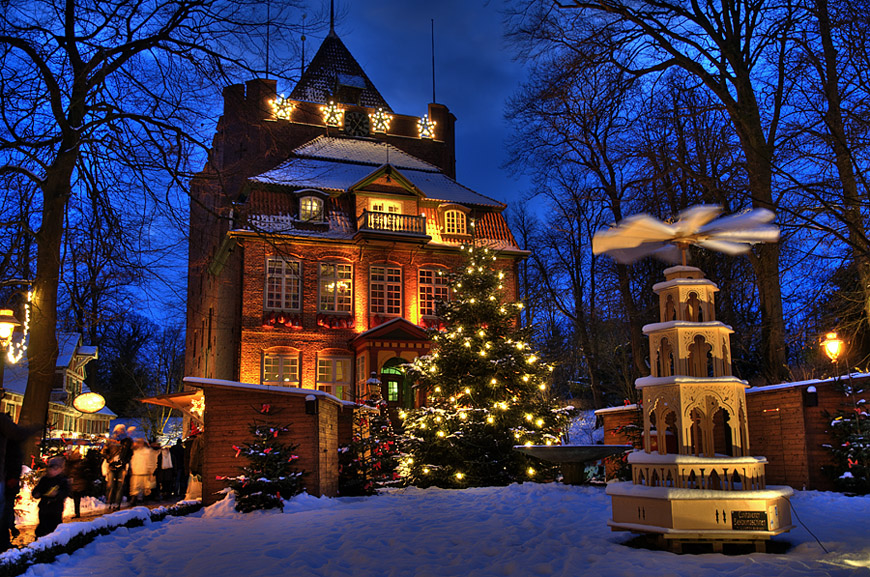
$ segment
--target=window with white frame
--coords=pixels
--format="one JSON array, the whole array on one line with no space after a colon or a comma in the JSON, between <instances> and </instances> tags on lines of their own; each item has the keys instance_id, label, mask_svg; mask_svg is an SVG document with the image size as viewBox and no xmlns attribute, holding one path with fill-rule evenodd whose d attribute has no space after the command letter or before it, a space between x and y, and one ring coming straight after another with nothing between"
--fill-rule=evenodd
<instances>
[{"instance_id":1,"label":"window with white frame","mask_svg":"<svg viewBox=\"0 0 870 577\"><path fill-rule=\"evenodd\" d=\"M331 394L340 399L347 400L351 400L351 393L352 375L351 373L352 361L351 357L319 357L317 363L317 389Z\"/></svg>"},{"instance_id":2,"label":"window with white frame","mask_svg":"<svg viewBox=\"0 0 870 577\"><path fill-rule=\"evenodd\" d=\"M293 260L286 260L279 258L268 258L266 269L265 310L299 310L300 306L301 284L301 262Z\"/></svg>"},{"instance_id":3,"label":"window with white frame","mask_svg":"<svg viewBox=\"0 0 870 577\"><path fill-rule=\"evenodd\" d=\"M348 313L352 311L353 293L353 268L351 264L329 263L319 263L319 310L325 312L344 312Z\"/></svg>"},{"instance_id":4,"label":"window with white frame","mask_svg":"<svg viewBox=\"0 0 870 577\"><path fill-rule=\"evenodd\" d=\"M466 214L459 210L448 210L444 212L445 226L445 234L466 234Z\"/></svg>"},{"instance_id":5,"label":"window with white frame","mask_svg":"<svg viewBox=\"0 0 870 577\"><path fill-rule=\"evenodd\" d=\"M401 211L399 203L389 201L381 200L372 200L370 204L371 210L377 212L381 212L393 214L399 214Z\"/></svg>"},{"instance_id":6,"label":"window with white frame","mask_svg":"<svg viewBox=\"0 0 870 577\"><path fill-rule=\"evenodd\" d=\"M324 217L323 204L323 199L313 196L305 196L300 199L299 219L305 221L323 221Z\"/></svg>"},{"instance_id":7,"label":"window with white frame","mask_svg":"<svg viewBox=\"0 0 870 577\"><path fill-rule=\"evenodd\" d=\"M293 353L264 353L263 358L261 384L269 384L287 386L297 386L299 383L299 354L295 352Z\"/></svg>"},{"instance_id":8,"label":"window with white frame","mask_svg":"<svg viewBox=\"0 0 870 577\"><path fill-rule=\"evenodd\" d=\"M370 269L370 285L369 289L370 303L370 310L372 314L401 315L402 307L402 282L401 267L373 266Z\"/></svg>"},{"instance_id":9,"label":"window with white frame","mask_svg":"<svg viewBox=\"0 0 870 577\"><path fill-rule=\"evenodd\" d=\"M436 301L446 301L448 298L448 290L447 277L441 270L433 269L420 269L418 282L419 298L419 306L420 314L424 316L435 316L436 312L435 307Z\"/></svg>"}]
</instances>

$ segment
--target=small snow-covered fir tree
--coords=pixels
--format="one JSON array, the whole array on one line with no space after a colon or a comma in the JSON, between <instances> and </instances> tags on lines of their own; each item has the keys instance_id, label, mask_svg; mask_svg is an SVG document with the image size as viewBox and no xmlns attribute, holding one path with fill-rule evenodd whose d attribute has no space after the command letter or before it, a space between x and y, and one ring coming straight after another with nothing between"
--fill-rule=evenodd
<instances>
[{"instance_id":1,"label":"small snow-covered fir tree","mask_svg":"<svg viewBox=\"0 0 870 577\"><path fill-rule=\"evenodd\" d=\"M866 410L865 398L858 398L864 390L854 391L851 381L842 385L840 389L847 398L846 405L851 405L848 410L839 410L836 415L826 415L831 421L831 435L834 441L830 447L835 464L831 469L837 488L847 493L864 495L870 493L870 419Z\"/></svg>"},{"instance_id":2,"label":"small snow-covered fir tree","mask_svg":"<svg viewBox=\"0 0 870 577\"><path fill-rule=\"evenodd\" d=\"M555 468L512 450L515 445L541 445L558 444L567 419L548 394L552 367L541 361L529 342L529 331L517 326L520 302L504 302L505 273L494 269L496 254L486 248L464 245L465 265L450 276L451 299L438 305L437 311L446 329L431 331L432 353L415 360L408 372L427 393L426 406L403 414L403 434L400 439L403 459L400 471L409 485L453 487L505 485L513 482L551 478Z\"/></svg>"},{"instance_id":3,"label":"small snow-covered fir tree","mask_svg":"<svg viewBox=\"0 0 870 577\"><path fill-rule=\"evenodd\" d=\"M283 501L303 491L302 478L304 472L297 470L293 464L298 457L295 452L299 445L284 442L281 436L289 432L289 425L281 427L255 421L250 426L252 441L245 443L241 446L233 446L239 456L247 457L248 463L240 468L242 475L227 479L236 495L236 511L247 512L262 509L279 508L283 511Z\"/></svg>"},{"instance_id":4,"label":"small snow-covered fir tree","mask_svg":"<svg viewBox=\"0 0 870 577\"><path fill-rule=\"evenodd\" d=\"M339 470L339 494L343 496L364 495L376 494L378 488L395 483L397 479L398 451L395 434L387 410L386 402L382 400L371 400L366 403L366 408L358 409L354 416L353 436L350 445L340 447Z\"/></svg>"}]
</instances>

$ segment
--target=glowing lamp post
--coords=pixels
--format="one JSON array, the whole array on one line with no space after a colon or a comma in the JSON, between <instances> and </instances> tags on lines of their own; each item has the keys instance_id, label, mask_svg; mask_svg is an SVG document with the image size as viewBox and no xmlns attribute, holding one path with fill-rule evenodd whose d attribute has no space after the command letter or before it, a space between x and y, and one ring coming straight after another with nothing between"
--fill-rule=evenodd
<instances>
[{"instance_id":1,"label":"glowing lamp post","mask_svg":"<svg viewBox=\"0 0 870 577\"><path fill-rule=\"evenodd\" d=\"M8 309L0 309L0 391L3 387L3 379L7 354L7 350L11 342L13 332L20 324L14 316L12 310Z\"/></svg>"},{"instance_id":2,"label":"glowing lamp post","mask_svg":"<svg viewBox=\"0 0 870 577\"><path fill-rule=\"evenodd\" d=\"M836 332L831 332L826 334L826 338L821 344L823 350L833 363L837 364L839 357L843 351L844 347L844 340L839 339Z\"/></svg>"}]
</instances>

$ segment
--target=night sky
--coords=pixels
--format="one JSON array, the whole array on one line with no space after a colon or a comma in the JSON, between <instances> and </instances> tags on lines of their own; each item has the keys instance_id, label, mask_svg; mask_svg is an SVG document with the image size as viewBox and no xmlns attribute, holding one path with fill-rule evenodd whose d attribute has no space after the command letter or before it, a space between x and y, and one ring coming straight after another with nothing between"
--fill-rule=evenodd
<instances>
[{"instance_id":1,"label":"night sky","mask_svg":"<svg viewBox=\"0 0 870 577\"><path fill-rule=\"evenodd\" d=\"M518 181L501 166L508 160L503 144L510 128L504 118L505 102L523 79L523 68L512 58L512 52L503 37L501 3L481 0L370 0L363 2L336 0L336 31L377 88L396 113L423 116L432 97L431 20L435 19L436 102L446 105L457 118L456 131L457 181L477 192L504 202L516 201L529 189L528 180ZM310 60L324 36L309 33L306 45L306 59Z\"/></svg>"}]
</instances>

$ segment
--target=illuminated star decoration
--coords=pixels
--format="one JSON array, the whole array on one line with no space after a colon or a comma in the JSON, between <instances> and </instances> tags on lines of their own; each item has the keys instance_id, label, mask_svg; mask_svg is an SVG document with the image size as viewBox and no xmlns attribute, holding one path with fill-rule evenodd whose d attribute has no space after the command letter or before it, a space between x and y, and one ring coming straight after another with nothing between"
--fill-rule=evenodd
<instances>
[{"instance_id":1,"label":"illuminated star decoration","mask_svg":"<svg viewBox=\"0 0 870 577\"><path fill-rule=\"evenodd\" d=\"M295 107L292 101L291 101L282 94L280 96L269 101L272 107L272 112L275 119L280 119L289 120L292 112Z\"/></svg>"},{"instance_id":2,"label":"illuminated star decoration","mask_svg":"<svg viewBox=\"0 0 870 577\"><path fill-rule=\"evenodd\" d=\"M424 115L423 117L418 120L418 129L420 138L430 139L434 138L434 133L436 122L429 119L428 115Z\"/></svg>"},{"instance_id":3,"label":"illuminated star decoration","mask_svg":"<svg viewBox=\"0 0 870 577\"><path fill-rule=\"evenodd\" d=\"M385 133L389 131L390 126L393 116L383 110L383 108L378 108L377 112L369 115L371 123L372 131L378 133Z\"/></svg>"},{"instance_id":4,"label":"illuminated star decoration","mask_svg":"<svg viewBox=\"0 0 870 577\"><path fill-rule=\"evenodd\" d=\"M334 101L330 101L326 106L319 107L323 115L324 121L327 126L341 126L344 112Z\"/></svg>"},{"instance_id":5,"label":"illuminated star decoration","mask_svg":"<svg viewBox=\"0 0 870 577\"><path fill-rule=\"evenodd\" d=\"M191 406L190 411L192 414L197 415L200 419L204 415L205 403L204 397L194 397L191 402Z\"/></svg>"},{"instance_id":6,"label":"illuminated star decoration","mask_svg":"<svg viewBox=\"0 0 870 577\"><path fill-rule=\"evenodd\" d=\"M593 254L606 253L622 264L628 264L646 256L654 256L668 262L678 262L682 255L682 264L686 265L686 250L690 244L732 255L744 254L749 251L751 245L763 242L776 242L779 238L778 226L768 224L776 217L770 210L756 209L716 219L723 209L717 205L698 205L682 211L673 224L662 222L646 214L635 215L624 219L615 226L598 232L593 238Z\"/></svg>"}]
</instances>

